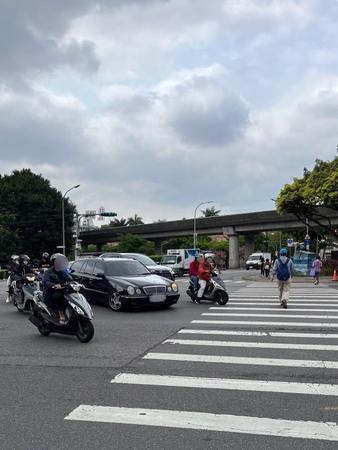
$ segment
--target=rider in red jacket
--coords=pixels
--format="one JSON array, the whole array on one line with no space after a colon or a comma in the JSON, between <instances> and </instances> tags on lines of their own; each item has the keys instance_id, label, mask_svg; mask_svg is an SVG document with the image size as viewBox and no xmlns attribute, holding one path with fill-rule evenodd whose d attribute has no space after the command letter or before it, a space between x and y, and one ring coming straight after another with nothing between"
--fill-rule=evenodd
<instances>
[{"instance_id":1,"label":"rider in red jacket","mask_svg":"<svg viewBox=\"0 0 338 450\"><path fill-rule=\"evenodd\" d=\"M200 258L199 263L198 273L200 288L197 294L196 302L199 303L203 296L207 283L210 281L211 277L212 268L208 261L205 258L203 254Z\"/></svg>"}]
</instances>

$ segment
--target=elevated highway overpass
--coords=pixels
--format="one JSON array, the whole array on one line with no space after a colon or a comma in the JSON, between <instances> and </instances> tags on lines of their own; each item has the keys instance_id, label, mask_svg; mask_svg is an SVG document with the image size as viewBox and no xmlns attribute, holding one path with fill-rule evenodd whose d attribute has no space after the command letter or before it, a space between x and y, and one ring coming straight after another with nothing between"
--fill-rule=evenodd
<instances>
[{"instance_id":1,"label":"elevated highway overpass","mask_svg":"<svg viewBox=\"0 0 338 450\"><path fill-rule=\"evenodd\" d=\"M245 248L247 256L254 251L254 238L255 234L266 231L305 230L305 225L292 214L279 215L275 210L209 217L196 219L196 228L198 236L205 235L223 235L229 237L229 264L230 268L239 268L239 243L238 239L239 235L244 235L245 239ZM122 227L110 227L87 231L81 231L80 236L84 250L90 244L95 244L100 252L103 245L112 242L116 242L122 234L133 234L155 242L156 249L161 250L161 243L166 240L176 237L180 237L192 235L194 226L193 219L188 219L184 220L180 220ZM327 222L338 226L338 212L326 209L322 209L321 214L326 217ZM308 223L313 226L316 224Z\"/></svg>"}]
</instances>

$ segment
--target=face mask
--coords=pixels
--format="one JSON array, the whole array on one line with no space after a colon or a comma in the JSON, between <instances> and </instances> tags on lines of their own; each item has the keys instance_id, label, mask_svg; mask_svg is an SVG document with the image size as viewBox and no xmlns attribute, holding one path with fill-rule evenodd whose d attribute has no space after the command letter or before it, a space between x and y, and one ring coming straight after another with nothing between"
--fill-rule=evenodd
<instances>
[{"instance_id":1,"label":"face mask","mask_svg":"<svg viewBox=\"0 0 338 450\"><path fill-rule=\"evenodd\" d=\"M280 261L281 260L284 265L287 260L287 256L284 255L280 257Z\"/></svg>"}]
</instances>

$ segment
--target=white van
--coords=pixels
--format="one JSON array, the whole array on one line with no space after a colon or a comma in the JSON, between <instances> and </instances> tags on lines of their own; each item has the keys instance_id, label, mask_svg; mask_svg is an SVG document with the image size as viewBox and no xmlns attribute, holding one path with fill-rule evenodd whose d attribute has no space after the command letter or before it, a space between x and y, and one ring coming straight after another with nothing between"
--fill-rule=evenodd
<instances>
[{"instance_id":1,"label":"white van","mask_svg":"<svg viewBox=\"0 0 338 450\"><path fill-rule=\"evenodd\" d=\"M249 256L246 262L246 270L255 269L260 269L261 263L261 259L263 256L264 260L269 259L270 263L271 261L271 253L256 252L258 253L254 253Z\"/></svg>"}]
</instances>

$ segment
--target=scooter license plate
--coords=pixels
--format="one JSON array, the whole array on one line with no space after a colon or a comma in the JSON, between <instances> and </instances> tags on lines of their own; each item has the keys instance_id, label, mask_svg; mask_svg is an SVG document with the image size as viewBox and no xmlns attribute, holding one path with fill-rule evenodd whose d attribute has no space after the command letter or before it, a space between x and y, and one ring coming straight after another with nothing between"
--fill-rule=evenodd
<instances>
[{"instance_id":1,"label":"scooter license plate","mask_svg":"<svg viewBox=\"0 0 338 450\"><path fill-rule=\"evenodd\" d=\"M150 302L155 303L164 302L166 298L166 295L164 294L155 294L150 296Z\"/></svg>"}]
</instances>

